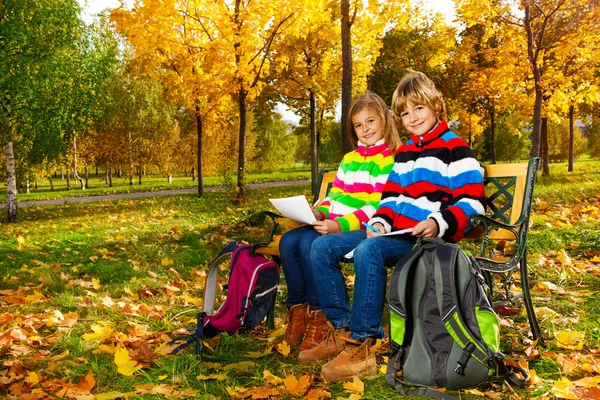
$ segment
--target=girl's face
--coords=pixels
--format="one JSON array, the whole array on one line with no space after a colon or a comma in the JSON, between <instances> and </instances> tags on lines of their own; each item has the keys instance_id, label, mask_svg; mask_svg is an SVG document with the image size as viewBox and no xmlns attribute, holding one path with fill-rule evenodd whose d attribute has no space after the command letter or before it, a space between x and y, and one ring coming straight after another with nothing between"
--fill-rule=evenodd
<instances>
[{"instance_id":1,"label":"girl's face","mask_svg":"<svg viewBox=\"0 0 600 400\"><path fill-rule=\"evenodd\" d=\"M359 141L368 146L372 146L383 138L383 123L382 119L375 111L370 108L365 108L352 116L352 125Z\"/></svg>"},{"instance_id":2,"label":"girl's face","mask_svg":"<svg viewBox=\"0 0 600 400\"><path fill-rule=\"evenodd\" d=\"M400 114L404 128L412 135L420 136L430 131L435 126L438 121L436 113L430 108L424 105L417 105L407 104L406 108Z\"/></svg>"}]
</instances>

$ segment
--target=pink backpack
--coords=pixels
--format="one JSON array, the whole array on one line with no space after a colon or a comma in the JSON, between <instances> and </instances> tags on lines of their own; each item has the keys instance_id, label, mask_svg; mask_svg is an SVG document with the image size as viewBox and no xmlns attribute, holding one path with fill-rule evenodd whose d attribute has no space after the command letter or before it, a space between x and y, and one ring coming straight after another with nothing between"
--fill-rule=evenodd
<instances>
[{"instance_id":1,"label":"pink backpack","mask_svg":"<svg viewBox=\"0 0 600 400\"><path fill-rule=\"evenodd\" d=\"M173 350L173 355L195 342L196 354L201 354L201 341L203 337L212 337L222 332L233 334L241 328L252 329L263 320L274 306L279 280L279 265L261 255L254 254L254 245L232 242L225 247L214 260L208 273L205 286L203 311L197 314L197 327L195 332L187 338L186 342ZM231 257L230 264L230 274L227 286L227 296L225 301L213 315L216 293L218 266L226 257Z\"/></svg>"}]
</instances>

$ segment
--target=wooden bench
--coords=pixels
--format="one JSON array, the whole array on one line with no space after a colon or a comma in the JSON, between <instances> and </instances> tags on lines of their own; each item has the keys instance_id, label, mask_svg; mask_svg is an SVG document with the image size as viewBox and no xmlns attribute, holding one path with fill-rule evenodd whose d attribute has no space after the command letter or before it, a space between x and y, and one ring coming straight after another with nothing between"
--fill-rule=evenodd
<instances>
[{"instance_id":1,"label":"wooden bench","mask_svg":"<svg viewBox=\"0 0 600 400\"><path fill-rule=\"evenodd\" d=\"M533 158L527 163L483 165L488 206L487 214L474 216L471 220L471 228L464 238L478 240L479 256L475 257L485 274L488 285L492 288L495 280L500 279L503 290L504 301L514 303L520 296L511 294L510 289L513 284L514 272L518 269L520 273L520 286L533 338L541 338L541 333L535 313L530 292L527 261L527 239L533 196L533 190L540 162L540 158ZM321 171L313 201L321 203L325 198L331 187L335 176L335 172ZM497 257L493 244L499 241L514 241L515 253L508 257ZM279 263L279 245L266 245L256 249L256 253L271 256ZM271 232L269 242L274 244L278 225L276 219L282 216L268 211L262 211L262 221L267 217L272 219L273 226Z\"/></svg>"}]
</instances>

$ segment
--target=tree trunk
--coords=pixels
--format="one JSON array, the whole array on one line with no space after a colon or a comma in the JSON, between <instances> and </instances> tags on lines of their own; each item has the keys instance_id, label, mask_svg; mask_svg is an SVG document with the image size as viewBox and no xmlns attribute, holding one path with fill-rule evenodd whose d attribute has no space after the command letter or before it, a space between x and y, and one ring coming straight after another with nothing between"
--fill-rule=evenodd
<instances>
[{"instance_id":1,"label":"tree trunk","mask_svg":"<svg viewBox=\"0 0 600 400\"><path fill-rule=\"evenodd\" d=\"M78 173L77 156L77 144L76 135L74 135L73 140L73 173L74 179L76 179L80 181L80 185L82 190L85 190L86 186L84 179L81 178Z\"/></svg>"},{"instance_id":2,"label":"tree trunk","mask_svg":"<svg viewBox=\"0 0 600 400\"><path fill-rule=\"evenodd\" d=\"M51 190L52 191L54 191L53 179L51 175L48 177Z\"/></svg>"},{"instance_id":3,"label":"tree trunk","mask_svg":"<svg viewBox=\"0 0 600 400\"><path fill-rule=\"evenodd\" d=\"M110 167L110 163L109 165L108 172L108 183L109 187L111 187L113 186L112 175L112 171Z\"/></svg>"},{"instance_id":4,"label":"tree trunk","mask_svg":"<svg viewBox=\"0 0 600 400\"><path fill-rule=\"evenodd\" d=\"M525 6L524 25L527 36L527 46L528 58L531 64L534 78L534 86L535 94L533 120L532 144L531 153L531 157L540 157L540 146L541 126L543 99L543 88L541 83L542 73L538 63L537 50L535 49L534 36L533 30L531 24L531 14L530 5Z\"/></svg>"},{"instance_id":5,"label":"tree trunk","mask_svg":"<svg viewBox=\"0 0 600 400\"><path fill-rule=\"evenodd\" d=\"M549 147L548 136L547 121L547 117L543 116L541 122L541 141L542 163L543 166L542 171L542 176L550 176L549 161Z\"/></svg>"},{"instance_id":6,"label":"tree trunk","mask_svg":"<svg viewBox=\"0 0 600 400\"><path fill-rule=\"evenodd\" d=\"M66 178L67 190L69 191L71 190L70 173L69 169L67 169Z\"/></svg>"},{"instance_id":7,"label":"tree trunk","mask_svg":"<svg viewBox=\"0 0 600 400\"><path fill-rule=\"evenodd\" d=\"M192 181L195 181L195 169L193 166L191 169L191 175L190 173Z\"/></svg>"},{"instance_id":8,"label":"tree trunk","mask_svg":"<svg viewBox=\"0 0 600 400\"><path fill-rule=\"evenodd\" d=\"M237 201L241 201L245 196L246 187L245 184L245 170L246 148L246 136L247 114L246 101L247 93L244 88L242 83L240 83L240 87L238 95L240 117L239 138L238 161L237 193L236 198Z\"/></svg>"},{"instance_id":9,"label":"tree trunk","mask_svg":"<svg viewBox=\"0 0 600 400\"><path fill-rule=\"evenodd\" d=\"M30 192L30 183L29 178L26 178L26 193L29 194Z\"/></svg>"},{"instance_id":10,"label":"tree trunk","mask_svg":"<svg viewBox=\"0 0 600 400\"><path fill-rule=\"evenodd\" d=\"M351 37L351 25L349 13L349 0L341 0L341 12L342 16L341 21L342 62L342 85L341 108L341 122L342 146L344 154L354 149L349 135L347 122L349 110L352 99L352 60Z\"/></svg>"},{"instance_id":11,"label":"tree trunk","mask_svg":"<svg viewBox=\"0 0 600 400\"><path fill-rule=\"evenodd\" d=\"M574 168L574 106L572 103L569 108L569 147L568 172L573 172Z\"/></svg>"},{"instance_id":12,"label":"tree trunk","mask_svg":"<svg viewBox=\"0 0 600 400\"><path fill-rule=\"evenodd\" d=\"M88 189L89 187L89 167L86 163L85 168L85 188Z\"/></svg>"},{"instance_id":13,"label":"tree trunk","mask_svg":"<svg viewBox=\"0 0 600 400\"><path fill-rule=\"evenodd\" d=\"M203 132L202 118L200 114L200 109L198 105L196 105L196 109L197 135L197 159L198 181L198 196L202 197L204 193L203 182L202 159Z\"/></svg>"},{"instance_id":14,"label":"tree trunk","mask_svg":"<svg viewBox=\"0 0 600 400\"><path fill-rule=\"evenodd\" d=\"M16 176L13 147L13 142L9 140L5 147L6 166L7 182L7 219L9 223L14 223L18 222L18 204L17 199Z\"/></svg>"},{"instance_id":15,"label":"tree trunk","mask_svg":"<svg viewBox=\"0 0 600 400\"><path fill-rule=\"evenodd\" d=\"M168 175L168 183L171 184L173 183L173 177L171 173Z\"/></svg>"},{"instance_id":16,"label":"tree trunk","mask_svg":"<svg viewBox=\"0 0 600 400\"><path fill-rule=\"evenodd\" d=\"M99 171L98 164L96 164L95 167L95 175L97 176L99 175Z\"/></svg>"},{"instance_id":17,"label":"tree trunk","mask_svg":"<svg viewBox=\"0 0 600 400\"><path fill-rule=\"evenodd\" d=\"M491 162L492 164L496 164L497 160L496 159L496 151L495 130L495 109L493 106L490 110L490 118L491 140Z\"/></svg>"},{"instance_id":18,"label":"tree trunk","mask_svg":"<svg viewBox=\"0 0 600 400\"><path fill-rule=\"evenodd\" d=\"M312 89L309 91L310 117L310 137L311 159L311 186L314 192L316 189L316 184L317 184L319 164L318 141L316 126L316 99L314 91Z\"/></svg>"}]
</instances>

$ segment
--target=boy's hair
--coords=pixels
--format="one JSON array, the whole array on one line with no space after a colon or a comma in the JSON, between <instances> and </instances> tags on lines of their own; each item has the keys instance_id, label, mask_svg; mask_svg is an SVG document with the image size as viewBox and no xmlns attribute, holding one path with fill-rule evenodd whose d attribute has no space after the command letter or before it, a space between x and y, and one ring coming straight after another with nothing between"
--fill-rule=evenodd
<instances>
[{"instance_id":1,"label":"boy's hair","mask_svg":"<svg viewBox=\"0 0 600 400\"><path fill-rule=\"evenodd\" d=\"M374 111L382 120L383 125L382 136L389 149L395 152L398 147L400 146L401 142L394 120L387 106L382 98L372 91L367 90L364 94L355 99L350 108L347 122L350 138L355 147L358 145L358 137L354 129L352 121L352 117L364 109L368 108Z\"/></svg>"},{"instance_id":2,"label":"boy's hair","mask_svg":"<svg viewBox=\"0 0 600 400\"><path fill-rule=\"evenodd\" d=\"M394 117L397 121L401 121L401 114L409 104L414 106L421 105L426 106L435 112L439 121L446 119L446 112L445 103L442 94L436 88L434 82L423 73L418 71L408 70L408 72L399 82L393 94L392 101L392 110Z\"/></svg>"}]
</instances>

